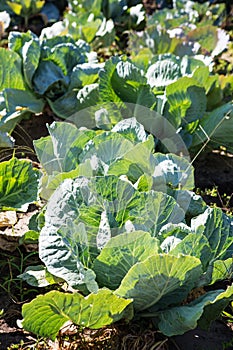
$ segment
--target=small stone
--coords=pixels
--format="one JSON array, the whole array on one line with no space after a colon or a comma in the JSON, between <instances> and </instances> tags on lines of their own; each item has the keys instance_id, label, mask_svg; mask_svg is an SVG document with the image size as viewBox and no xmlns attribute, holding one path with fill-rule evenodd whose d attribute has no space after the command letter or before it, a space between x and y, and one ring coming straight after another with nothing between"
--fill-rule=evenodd
<instances>
[{"instance_id":1,"label":"small stone","mask_svg":"<svg viewBox=\"0 0 233 350\"><path fill-rule=\"evenodd\" d=\"M0 212L0 228L11 226L15 225L17 221L17 216L15 211L6 211L4 212Z\"/></svg>"}]
</instances>

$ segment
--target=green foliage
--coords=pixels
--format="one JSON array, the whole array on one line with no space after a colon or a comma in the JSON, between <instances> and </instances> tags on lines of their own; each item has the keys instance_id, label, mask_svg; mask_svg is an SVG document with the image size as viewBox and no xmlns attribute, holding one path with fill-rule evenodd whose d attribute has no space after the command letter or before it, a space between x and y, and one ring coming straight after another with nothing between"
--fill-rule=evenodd
<instances>
[{"instance_id":1,"label":"green foliage","mask_svg":"<svg viewBox=\"0 0 233 350\"><path fill-rule=\"evenodd\" d=\"M135 118L129 118L119 122L113 127L111 131L96 131L85 129L77 129L74 125L62 122L55 122L48 128L50 136L34 141L34 144L37 155L45 171L42 181L43 185L41 195L47 199L61 182L67 178L74 178L78 176L109 175L113 175L117 176L126 175L132 183L138 182L137 187L142 190L153 189L167 192L169 189L175 191L182 189L190 190L194 187L193 176L193 169L186 160L171 154L164 155L159 153L153 154L151 152L154 148L154 141L151 135L147 136L143 126L137 122ZM150 176L149 180L146 174Z\"/></svg>"},{"instance_id":2,"label":"green foliage","mask_svg":"<svg viewBox=\"0 0 233 350\"><path fill-rule=\"evenodd\" d=\"M45 214L45 224L42 228L39 239L39 256L45 267L29 268L21 277L34 285L54 284L59 281L73 288L73 294L66 294L56 291L40 296L23 307L24 328L40 335L55 338L60 328L69 320L82 327L101 327L119 319L150 318L158 329L167 336L182 334L198 325L207 327L233 298L232 285L226 290L205 291L203 295L190 302L188 297L196 289L205 287L228 277L232 268L233 240L232 219L217 208L210 208L190 191L194 185L192 168L186 160L171 154L153 153L153 145L140 124L134 118L119 122L111 131L91 131L87 129L77 129L72 125L64 123L54 123L49 129L51 135L35 142L38 155L49 178L57 177L59 173L64 175L49 198ZM118 297L115 311L119 316L106 319L106 312L112 314L111 306ZM89 177L83 173L82 165L88 162L91 170ZM102 315L98 324L89 317L89 313ZM46 327L44 322L50 318L56 320L56 326ZM108 293L109 303L105 308L102 293ZM88 298L101 298L101 303L93 304ZM76 313L78 306L84 313ZM80 173L74 173L79 168ZM130 309L125 307L130 303Z\"/></svg>"},{"instance_id":3,"label":"green foliage","mask_svg":"<svg viewBox=\"0 0 233 350\"><path fill-rule=\"evenodd\" d=\"M29 204L38 200L38 188L40 173L37 169L33 168L31 162L26 160L18 160L17 158L13 158L9 161L1 162L0 165L0 206L2 210L11 209L16 209L22 211L27 211L28 204Z\"/></svg>"},{"instance_id":4,"label":"green foliage","mask_svg":"<svg viewBox=\"0 0 233 350\"><path fill-rule=\"evenodd\" d=\"M65 15L66 20L68 20L68 30L75 39L82 39L93 44L93 47L104 47L112 45L116 41L121 48L121 42L120 38L125 31L134 29L135 30L142 30L145 25L145 12L141 1L126 1L122 2L114 0L98 0L94 1L79 1L77 5L74 1L70 1L71 9Z\"/></svg>"},{"instance_id":5,"label":"green foliage","mask_svg":"<svg viewBox=\"0 0 233 350\"><path fill-rule=\"evenodd\" d=\"M110 290L102 289L95 294L91 294L87 297L85 297L80 294L73 294L63 293L56 291L51 291L43 296L39 296L30 303L23 305L24 327L33 331L43 337L49 337L54 340L60 328L68 321L78 324L82 327L87 327L93 329L97 329L117 321L122 318L130 319L132 312L131 305L132 301L121 298L113 294Z\"/></svg>"},{"instance_id":6,"label":"green foliage","mask_svg":"<svg viewBox=\"0 0 233 350\"><path fill-rule=\"evenodd\" d=\"M17 15L24 17L25 21L25 25L27 29L28 23L28 18L34 14L39 13L42 7L44 6L45 2L46 1L28 0L17 0L15 1L6 1L7 4L13 12Z\"/></svg>"},{"instance_id":7,"label":"green foliage","mask_svg":"<svg viewBox=\"0 0 233 350\"><path fill-rule=\"evenodd\" d=\"M68 24L64 32L73 35L53 36L45 29L40 39L30 32L24 33L10 32L8 49L0 49L0 147L13 146L10 135L18 121L32 113L41 113L47 104L59 118L69 119L73 124L55 122L48 127L49 135L34 142L36 152L43 169L40 185L40 196L48 201L45 214L33 219L20 243L39 241L39 252L42 265L28 267L19 277L35 287L44 287L56 284L73 292L65 293L55 290L40 296L23 306L24 328L40 336L55 339L60 329L68 322L84 327L97 329L121 320L129 321L133 319L150 318L158 330L167 336L178 335L196 327L207 327L233 299L233 289L231 285L225 290L205 291L216 283L232 276L233 233L232 218L223 214L220 209L209 207L191 191L194 187L193 168L187 160L167 152L171 150L179 155L186 147L195 154L209 142L211 146L222 145L232 147L232 123L231 80L212 74L213 58L219 55L228 45L229 35L212 25L216 17L208 15L201 5L178 0L169 18L167 11L158 11L146 21L144 9L139 1L95 1L73 2L65 17ZM26 210L28 205L38 199L40 173L28 161L14 159L0 164L0 205L2 209ZM24 17L26 26L30 15L39 11L45 1L25 1L7 3L15 13ZM119 46L126 47L123 38L127 31L129 55L115 56L98 63L95 51L109 46L112 51L117 40ZM204 289L203 295L189 299L198 287ZM182 141L181 146L172 138L174 134ZM220 7L215 14L217 18L221 13Z\"/></svg>"},{"instance_id":8,"label":"green foliage","mask_svg":"<svg viewBox=\"0 0 233 350\"><path fill-rule=\"evenodd\" d=\"M26 267L30 264L32 260L34 261L39 261L37 252L25 253L25 251L18 246L16 250L13 254L5 251L1 252L0 264L1 272L1 292L3 291L12 296L14 300L19 302L23 302L28 299L28 297L31 293L35 292L35 289L30 287L26 289L23 281L18 275L22 274Z\"/></svg>"},{"instance_id":9,"label":"green foliage","mask_svg":"<svg viewBox=\"0 0 233 350\"><path fill-rule=\"evenodd\" d=\"M11 133L15 125L22 117L31 113L42 113L45 103L45 99L56 111L56 107L63 111L60 105L62 102L57 106L55 100L62 99L69 103L69 99L72 95L73 101L78 93L74 91L75 86L80 89L80 98L85 99L86 90L81 91L83 87L87 87L97 79L98 65L90 66L86 74L81 68L83 64L88 62L88 55L90 48L84 41L75 42L72 38L67 37L47 39L40 42L38 38L30 32L25 33L11 32L9 36L9 50L4 49L0 49L0 56L3 63L2 69L0 69L1 84L0 89L2 92L3 100L1 106L1 121L0 129L3 134L2 139L2 144L7 137L7 133ZM83 104L77 100L73 110L69 109L70 114ZM66 109L71 106L66 104ZM68 117L67 112L63 115Z\"/></svg>"},{"instance_id":10,"label":"green foliage","mask_svg":"<svg viewBox=\"0 0 233 350\"><path fill-rule=\"evenodd\" d=\"M38 11L43 7L44 3L44 1L26 0L19 0L21 1L17 1L11 2L12 1L7 1L8 6L13 10L15 14L20 15L24 17L40 12Z\"/></svg>"},{"instance_id":11,"label":"green foliage","mask_svg":"<svg viewBox=\"0 0 233 350\"><path fill-rule=\"evenodd\" d=\"M1 79L0 80L1 81L0 88L1 91L5 89L6 88L13 88L23 90L25 90L25 85L22 74L21 69L21 61L19 56L14 52L0 48L1 63L0 72Z\"/></svg>"},{"instance_id":12,"label":"green foliage","mask_svg":"<svg viewBox=\"0 0 233 350\"><path fill-rule=\"evenodd\" d=\"M103 64L98 63L90 51L90 46L82 40L75 42L73 38L66 36L56 37L40 40L30 32L24 33L11 32L9 36L9 50L1 49L0 56L7 65L0 70L2 95L1 108L1 121L0 128L2 145L11 143L8 137L19 120L29 114L42 112L46 101L57 116L73 121L78 127L85 126L91 129L97 127L101 129L109 129L122 119L126 117L136 117L139 122L143 124L147 131L152 132L158 128L159 120L157 113L176 129L189 149L197 150L212 137L217 139L218 144L225 145L226 140L223 136L223 131L232 132L232 118L224 118L232 109L232 103L226 104L222 102L223 93L217 76L212 75L204 63L196 57L186 55L182 58L166 53L150 57L147 64L141 65L139 60L131 60L125 56L116 56L111 58ZM149 119L150 110L155 112L153 123ZM218 108L228 109L226 113L218 114ZM147 113L141 113L140 106L148 108ZM8 79L13 75L15 79Z\"/></svg>"}]
</instances>

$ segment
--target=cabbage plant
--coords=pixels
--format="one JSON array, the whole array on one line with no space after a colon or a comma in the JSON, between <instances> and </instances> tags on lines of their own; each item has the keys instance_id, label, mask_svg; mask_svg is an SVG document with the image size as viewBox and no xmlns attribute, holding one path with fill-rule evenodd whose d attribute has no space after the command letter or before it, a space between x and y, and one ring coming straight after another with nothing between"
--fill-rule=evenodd
<instances>
[{"instance_id":1,"label":"cabbage plant","mask_svg":"<svg viewBox=\"0 0 233 350\"><path fill-rule=\"evenodd\" d=\"M73 97L74 103L78 92L79 90L79 105L75 104L77 110L94 103L89 101L90 95L96 99L96 86L94 84L98 77L98 72L101 66L96 63L96 59L90 51L90 46L82 40L76 42L69 36L58 37L41 40L34 34L29 31L27 33L11 32L8 38L8 49L0 48L1 63L0 72L1 81L0 86L0 132L2 133L0 139L0 147L5 147L8 138L8 146L13 143L9 140L8 134L12 132L15 126L21 119L29 116L33 113L37 114L42 113L46 102L53 105L58 98L60 103L64 105L63 95L66 95L65 104L70 102L69 98ZM81 89L85 86L84 90Z\"/></svg>"},{"instance_id":2,"label":"cabbage plant","mask_svg":"<svg viewBox=\"0 0 233 350\"><path fill-rule=\"evenodd\" d=\"M211 75L208 67L198 57L185 55L181 58L171 54L154 55L147 63L141 65L140 60L135 61L123 56L115 56L103 63L97 63L96 53L91 52L90 45L81 39L76 41L70 36L57 36L50 38L39 38L29 32L25 33L11 32L9 36L9 49L0 49L0 57L3 63L0 68L0 147L13 145L9 136L18 122L32 113L38 114L44 111L44 107L47 103L55 115L61 118L74 121L78 127L83 126L89 128L110 129L120 120L125 118L134 117L150 132L150 111L155 112L152 124L158 125L161 117L173 126L184 141L188 149L195 153L201 148L203 144L213 139L214 144L232 147L231 135L232 131L232 102L224 103L218 75ZM147 113L140 114L140 106L148 108ZM92 113L80 113L88 107L92 107ZM106 108L104 113L99 112L98 116L93 118L94 113ZM157 148L163 152L167 150ZM111 104L110 108L105 106Z\"/></svg>"},{"instance_id":3,"label":"cabbage plant","mask_svg":"<svg viewBox=\"0 0 233 350\"><path fill-rule=\"evenodd\" d=\"M55 123L50 130L51 135L36 142L37 151L47 174L58 177L59 171L66 176L57 184L50 195L45 213L45 223L40 233L39 244L39 254L44 266L29 268L21 277L35 285L58 283L71 290L70 293L54 290L23 305L23 327L41 336L55 339L61 327L68 321L83 327L97 329L122 319L126 322L131 322L135 319L149 318L157 329L167 336L182 334L198 326L206 328L233 299L233 286L229 284L226 289L216 289L215 282L230 278L232 269L233 239L233 220L217 208L210 208L190 190L194 186L192 167L186 159L170 154L155 154L151 145L151 137L146 134L142 126L132 118L116 125L111 131L99 133L83 129L77 131L76 127L68 124L70 147L66 145L65 123ZM86 174L84 164L88 163L92 172ZM75 168L79 168L79 173L74 174ZM42 149L45 151L44 159ZM58 141L61 136L60 146Z\"/></svg>"}]
</instances>

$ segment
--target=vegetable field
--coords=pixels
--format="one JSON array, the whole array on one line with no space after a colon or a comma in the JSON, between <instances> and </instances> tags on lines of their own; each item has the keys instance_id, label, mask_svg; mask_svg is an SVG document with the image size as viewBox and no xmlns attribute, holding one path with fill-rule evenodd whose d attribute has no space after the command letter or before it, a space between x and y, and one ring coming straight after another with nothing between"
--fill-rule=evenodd
<instances>
[{"instance_id":1,"label":"vegetable field","mask_svg":"<svg viewBox=\"0 0 233 350\"><path fill-rule=\"evenodd\" d=\"M233 7L229 1L128 1L124 0L66 1L0 1L0 310L0 350L110 349L118 350L233 349L233 146Z\"/></svg>"}]
</instances>

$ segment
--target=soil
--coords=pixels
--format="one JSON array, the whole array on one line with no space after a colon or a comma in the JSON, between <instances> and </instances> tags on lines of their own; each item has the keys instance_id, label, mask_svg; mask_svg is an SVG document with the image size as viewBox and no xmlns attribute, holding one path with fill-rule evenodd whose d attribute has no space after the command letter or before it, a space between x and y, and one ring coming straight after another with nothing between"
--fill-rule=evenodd
<instances>
[{"instance_id":1,"label":"soil","mask_svg":"<svg viewBox=\"0 0 233 350\"><path fill-rule=\"evenodd\" d=\"M213 322L213 323L208 331L203 330L198 328L194 330L188 332L181 336L177 336L173 338L176 344L176 349L185 350L189 349L190 350L224 350L222 349L233 350L233 332L231 328L224 323L220 321Z\"/></svg>"},{"instance_id":2,"label":"soil","mask_svg":"<svg viewBox=\"0 0 233 350\"><path fill-rule=\"evenodd\" d=\"M214 203L225 211L230 211L233 206L233 180L232 182L233 174L233 154L217 150L216 151L208 152L203 154L199 156L193 164L195 170L194 174L195 178L195 183L196 189L201 189L203 198L209 205ZM216 192L208 195L207 189L211 190L211 189L215 188Z\"/></svg>"},{"instance_id":3,"label":"soil","mask_svg":"<svg viewBox=\"0 0 233 350\"><path fill-rule=\"evenodd\" d=\"M25 332L18 327L16 323L17 318L21 319L20 305L14 302L10 296L3 292L0 295L1 299L0 300L0 310L3 309L4 313L0 320L0 350L7 350L8 347L13 344L19 344L22 340L26 343L29 339Z\"/></svg>"}]
</instances>

